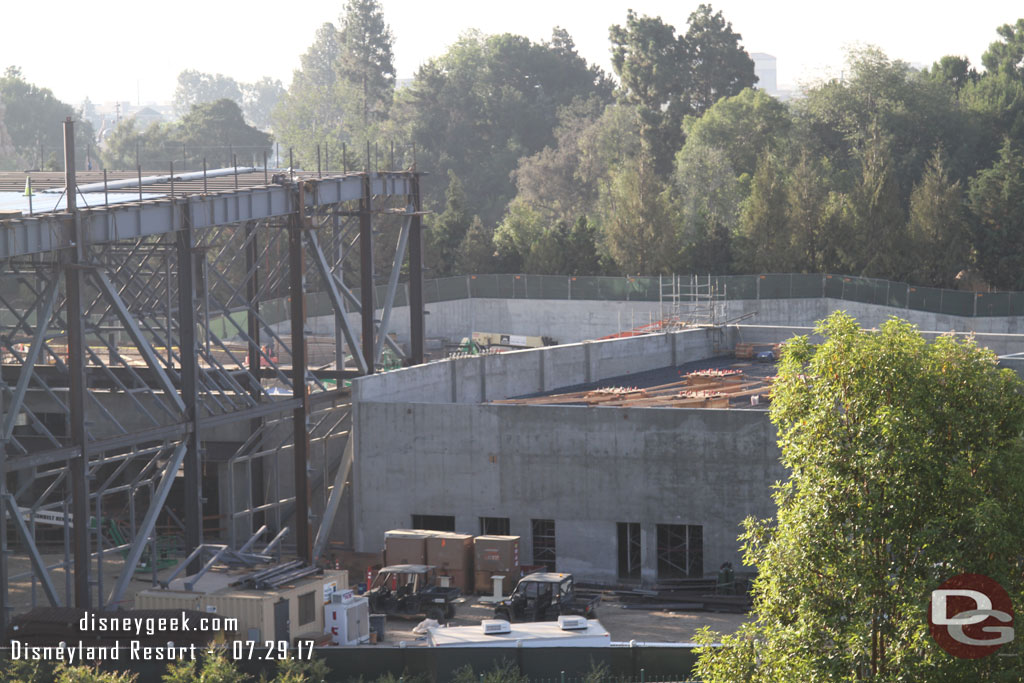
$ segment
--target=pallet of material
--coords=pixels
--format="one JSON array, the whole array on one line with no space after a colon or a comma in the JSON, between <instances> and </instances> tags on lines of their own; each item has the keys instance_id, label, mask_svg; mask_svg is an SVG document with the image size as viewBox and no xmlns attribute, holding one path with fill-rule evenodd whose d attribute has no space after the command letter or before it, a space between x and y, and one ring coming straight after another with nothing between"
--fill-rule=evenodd
<instances>
[{"instance_id":1,"label":"pallet of material","mask_svg":"<svg viewBox=\"0 0 1024 683\"><path fill-rule=\"evenodd\" d=\"M735 345L734 354L737 359L753 359L759 351L770 350L774 353L777 359L781 347L781 343L768 343L746 342L740 342Z\"/></svg>"}]
</instances>

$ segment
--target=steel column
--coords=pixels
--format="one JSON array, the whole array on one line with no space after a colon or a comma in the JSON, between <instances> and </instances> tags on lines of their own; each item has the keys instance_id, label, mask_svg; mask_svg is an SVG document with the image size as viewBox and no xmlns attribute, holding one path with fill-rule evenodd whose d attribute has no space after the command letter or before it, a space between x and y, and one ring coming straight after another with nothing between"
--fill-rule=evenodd
<instances>
[{"instance_id":1,"label":"steel column","mask_svg":"<svg viewBox=\"0 0 1024 683\"><path fill-rule=\"evenodd\" d=\"M393 261L392 271L390 275L378 331L378 336L376 342L374 358L375 363L380 362L385 341L388 336L391 312L397 287L402 264L404 260L412 218L411 214L403 222ZM410 204L407 210L411 213L413 209Z\"/></svg>"},{"instance_id":2,"label":"steel column","mask_svg":"<svg viewBox=\"0 0 1024 683\"><path fill-rule=\"evenodd\" d=\"M57 594L50 575L34 541L33 536L26 525L13 495L9 493L4 493L4 506L13 519L15 528L22 543L28 550L34 573L41 581L45 595L52 606L61 607L62 603Z\"/></svg>"},{"instance_id":3,"label":"steel column","mask_svg":"<svg viewBox=\"0 0 1024 683\"><path fill-rule=\"evenodd\" d=\"M300 400L300 405L293 411L293 437L294 441L293 456L296 512L295 523L297 550L298 556L307 562L312 562L312 542L310 530L309 509L310 492L308 478L309 442L308 420L310 405L306 382L307 359L306 354L303 231L304 216L296 214L289 218L289 272L291 307L292 396Z\"/></svg>"},{"instance_id":4,"label":"steel column","mask_svg":"<svg viewBox=\"0 0 1024 683\"><path fill-rule=\"evenodd\" d=\"M424 363L424 354L425 316L423 294L422 220L421 215L421 201L419 181L419 175L413 175L410 180L412 195L413 214L411 218L409 241L409 301L411 338L409 364L415 365Z\"/></svg>"},{"instance_id":5,"label":"steel column","mask_svg":"<svg viewBox=\"0 0 1024 683\"><path fill-rule=\"evenodd\" d=\"M369 174L364 174L363 179L363 192L359 204L359 238L360 254L362 343L363 355L367 362L367 374L373 374L375 370L374 337L374 315L375 311L374 300L374 279L373 256L371 183Z\"/></svg>"},{"instance_id":6,"label":"steel column","mask_svg":"<svg viewBox=\"0 0 1024 683\"><path fill-rule=\"evenodd\" d=\"M191 229L187 227L177 233L176 241L178 270L178 306L179 350L181 365L181 399L185 422L191 424L191 429L182 442L185 447L183 474L185 515L185 543L187 548L194 548L202 544L202 527L203 521L201 444L198 417L198 354L196 330L196 318L194 237ZM194 572L199 570L197 561L189 569Z\"/></svg>"}]
</instances>

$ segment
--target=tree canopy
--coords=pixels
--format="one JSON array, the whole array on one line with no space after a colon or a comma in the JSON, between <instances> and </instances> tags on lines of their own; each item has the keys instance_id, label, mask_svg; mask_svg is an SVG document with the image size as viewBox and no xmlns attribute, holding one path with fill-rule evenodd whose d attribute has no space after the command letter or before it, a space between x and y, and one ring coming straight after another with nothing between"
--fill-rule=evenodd
<instances>
[{"instance_id":1,"label":"tree canopy","mask_svg":"<svg viewBox=\"0 0 1024 683\"><path fill-rule=\"evenodd\" d=\"M839 311L816 327L821 343L800 336L786 343L772 395L771 418L777 427L783 462L792 475L776 487L777 521L747 519L743 538L746 563L757 567L752 618L734 635L721 638L723 648L702 648L696 674L704 681L920 680L936 681L1013 680L1019 673L1020 639L1000 652L1011 656L962 661L946 654L929 635L927 612L931 590L960 573L981 573L999 582L1019 605L1024 593L1021 553L1024 531L1018 520L1024 501L1024 385L1012 370L998 368L994 353L947 335L929 342L910 324L893 318L876 331L861 329L852 318ZM716 642L716 635L704 630L700 642Z\"/></svg>"}]
</instances>

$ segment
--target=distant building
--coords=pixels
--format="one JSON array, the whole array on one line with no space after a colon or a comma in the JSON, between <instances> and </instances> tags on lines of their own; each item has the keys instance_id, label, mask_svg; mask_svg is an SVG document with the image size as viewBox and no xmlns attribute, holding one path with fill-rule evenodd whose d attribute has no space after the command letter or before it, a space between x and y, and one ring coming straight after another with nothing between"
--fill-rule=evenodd
<instances>
[{"instance_id":1,"label":"distant building","mask_svg":"<svg viewBox=\"0 0 1024 683\"><path fill-rule=\"evenodd\" d=\"M769 94L774 95L778 93L777 85L776 64L776 57L765 53L752 53L750 56L754 62L755 73L759 79L755 87L764 90Z\"/></svg>"},{"instance_id":2,"label":"distant building","mask_svg":"<svg viewBox=\"0 0 1024 683\"><path fill-rule=\"evenodd\" d=\"M135 111L132 115L136 122L136 128L139 130L145 130L154 123L162 122L164 118L161 113L148 106Z\"/></svg>"}]
</instances>

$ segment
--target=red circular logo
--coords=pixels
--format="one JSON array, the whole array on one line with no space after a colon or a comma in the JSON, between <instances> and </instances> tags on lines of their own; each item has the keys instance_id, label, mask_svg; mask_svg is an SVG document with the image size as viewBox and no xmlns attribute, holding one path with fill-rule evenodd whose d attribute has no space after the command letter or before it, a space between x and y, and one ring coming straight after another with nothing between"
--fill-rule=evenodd
<instances>
[{"instance_id":1,"label":"red circular logo","mask_svg":"<svg viewBox=\"0 0 1024 683\"><path fill-rule=\"evenodd\" d=\"M949 579L932 592L928 615L931 635L946 652L958 658L975 659L990 655L1014 638L1013 622L1014 615L1010 597L998 582L984 575L976 574L960 574Z\"/></svg>"}]
</instances>

